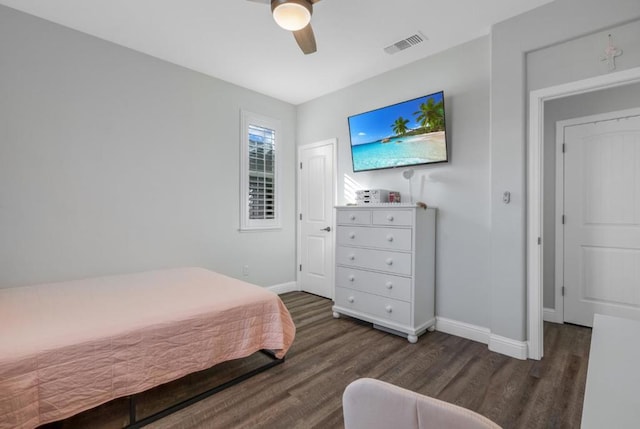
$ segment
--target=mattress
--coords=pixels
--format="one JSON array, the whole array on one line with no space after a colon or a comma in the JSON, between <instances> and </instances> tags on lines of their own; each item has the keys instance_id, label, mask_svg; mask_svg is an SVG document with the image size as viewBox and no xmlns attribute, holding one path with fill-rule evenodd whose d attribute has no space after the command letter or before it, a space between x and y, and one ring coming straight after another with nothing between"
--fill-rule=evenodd
<instances>
[{"instance_id":1,"label":"mattress","mask_svg":"<svg viewBox=\"0 0 640 429\"><path fill-rule=\"evenodd\" d=\"M62 419L122 396L138 393L224 361L245 357L263 349L271 350L281 359L286 353L295 337L295 327L288 311L277 295L263 288L200 268L175 269L6 289L0 289L0 428L32 428L41 424Z\"/></svg>"}]
</instances>

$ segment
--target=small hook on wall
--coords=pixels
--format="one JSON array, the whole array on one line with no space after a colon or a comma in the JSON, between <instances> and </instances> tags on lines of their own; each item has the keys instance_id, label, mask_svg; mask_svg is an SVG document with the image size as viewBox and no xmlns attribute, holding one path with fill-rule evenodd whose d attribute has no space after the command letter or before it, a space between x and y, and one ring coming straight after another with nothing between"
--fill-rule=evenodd
<instances>
[{"instance_id":1,"label":"small hook on wall","mask_svg":"<svg viewBox=\"0 0 640 429\"><path fill-rule=\"evenodd\" d=\"M612 42L612 38L611 34L608 34L608 44L604 51L604 55L599 59L602 61L606 61L608 65L608 70L611 71L615 70L616 67L615 62L615 58L622 55L623 51L615 46L614 46Z\"/></svg>"}]
</instances>

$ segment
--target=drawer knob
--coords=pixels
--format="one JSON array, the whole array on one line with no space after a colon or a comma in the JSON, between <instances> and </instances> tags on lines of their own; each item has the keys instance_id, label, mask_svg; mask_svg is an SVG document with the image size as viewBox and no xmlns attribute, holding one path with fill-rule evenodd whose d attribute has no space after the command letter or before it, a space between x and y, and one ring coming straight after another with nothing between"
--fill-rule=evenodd
<instances>
[{"instance_id":1,"label":"drawer knob","mask_svg":"<svg viewBox=\"0 0 640 429\"><path fill-rule=\"evenodd\" d=\"M351 254L352 255L349 255L348 259L352 261L356 260L355 259L355 255Z\"/></svg>"},{"instance_id":2,"label":"drawer knob","mask_svg":"<svg viewBox=\"0 0 640 429\"><path fill-rule=\"evenodd\" d=\"M350 232L349 234L349 238L351 239L355 239L356 236L354 232Z\"/></svg>"},{"instance_id":3,"label":"drawer knob","mask_svg":"<svg viewBox=\"0 0 640 429\"><path fill-rule=\"evenodd\" d=\"M392 258L387 258L389 259L386 259L385 263L390 266L393 265L393 261Z\"/></svg>"},{"instance_id":4,"label":"drawer knob","mask_svg":"<svg viewBox=\"0 0 640 429\"><path fill-rule=\"evenodd\" d=\"M387 241L389 242L393 242L394 238L391 234L387 236Z\"/></svg>"},{"instance_id":5,"label":"drawer knob","mask_svg":"<svg viewBox=\"0 0 640 429\"><path fill-rule=\"evenodd\" d=\"M392 309L391 305L387 305L385 308L386 312L388 313L392 313Z\"/></svg>"},{"instance_id":6,"label":"drawer knob","mask_svg":"<svg viewBox=\"0 0 640 429\"><path fill-rule=\"evenodd\" d=\"M354 221L356 220L356 216L355 214L351 214L349 218L350 220Z\"/></svg>"},{"instance_id":7,"label":"drawer knob","mask_svg":"<svg viewBox=\"0 0 640 429\"><path fill-rule=\"evenodd\" d=\"M350 282L354 282L355 278L356 277L352 274L350 275L349 275L348 279Z\"/></svg>"},{"instance_id":8,"label":"drawer knob","mask_svg":"<svg viewBox=\"0 0 640 429\"><path fill-rule=\"evenodd\" d=\"M390 215L388 215L387 218L388 221L391 222L394 220L394 216Z\"/></svg>"},{"instance_id":9,"label":"drawer knob","mask_svg":"<svg viewBox=\"0 0 640 429\"><path fill-rule=\"evenodd\" d=\"M386 286L387 289L391 290L393 287L393 283L391 282L387 282L385 286Z\"/></svg>"},{"instance_id":10,"label":"drawer knob","mask_svg":"<svg viewBox=\"0 0 640 429\"><path fill-rule=\"evenodd\" d=\"M353 296L348 297L348 302L353 303L355 300Z\"/></svg>"}]
</instances>

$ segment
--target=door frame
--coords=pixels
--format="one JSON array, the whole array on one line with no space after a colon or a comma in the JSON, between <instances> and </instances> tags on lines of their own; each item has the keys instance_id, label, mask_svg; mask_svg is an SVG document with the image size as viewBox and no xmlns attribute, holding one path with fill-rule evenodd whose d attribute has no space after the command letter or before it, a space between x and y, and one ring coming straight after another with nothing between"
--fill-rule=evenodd
<instances>
[{"instance_id":1,"label":"door frame","mask_svg":"<svg viewBox=\"0 0 640 429\"><path fill-rule=\"evenodd\" d=\"M529 95L529 125L527 151L527 219L526 223L527 235L526 277L527 291L527 322L528 332L527 339L528 357L532 359L541 359L543 355L543 249L541 243L543 227L543 182L544 174L543 170L544 124L544 103L550 100L640 82L640 67L626 70L531 91Z\"/></svg>"},{"instance_id":2,"label":"door frame","mask_svg":"<svg viewBox=\"0 0 640 429\"><path fill-rule=\"evenodd\" d=\"M555 251L555 272L554 276L555 280L555 306L552 318L546 317L546 320L552 321L556 323L564 323L564 296L562 293L562 289L564 277L564 234L559 234L558 231L562 231L564 227L562 221L562 217L564 213L564 178L565 170L564 166L562 146L565 141L564 136L564 131L566 127L583 125L598 122L602 122L614 120L619 118L640 116L640 108L631 108L598 114L579 117L556 122L556 181L555 190L556 194Z\"/></svg>"},{"instance_id":3,"label":"door frame","mask_svg":"<svg viewBox=\"0 0 640 429\"><path fill-rule=\"evenodd\" d=\"M333 201L328 202L331 207L337 206L337 141L337 137L312 143L306 144L298 146L296 158L296 193L297 197L296 206L296 233L297 237L296 244L296 267L295 265L297 291L302 291L300 280L300 272L299 267L302 262L301 260L302 256L301 249L302 245L301 226L300 214L302 209L301 204L301 177L299 165L300 165L301 154L303 150L326 146L331 146L333 155L333 175L332 179ZM334 209L334 220L331 226L332 230L331 234L335 237L335 208ZM331 264L331 278L335 280L335 264ZM334 299L334 287L331 292L331 299ZM334 253L335 251L335 238L334 239Z\"/></svg>"}]
</instances>

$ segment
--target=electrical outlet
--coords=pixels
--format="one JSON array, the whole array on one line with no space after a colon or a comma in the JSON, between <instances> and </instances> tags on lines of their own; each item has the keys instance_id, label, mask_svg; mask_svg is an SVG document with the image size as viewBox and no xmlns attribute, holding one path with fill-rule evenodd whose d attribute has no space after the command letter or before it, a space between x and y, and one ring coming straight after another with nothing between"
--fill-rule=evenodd
<instances>
[{"instance_id":1,"label":"electrical outlet","mask_svg":"<svg viewBox=\"0 0 640 429\"><path fill-rule=\"evenodd\" d=\"M249 276L249 267L248 265L244 265L242 268L242 273L244 277Z\"/></svg>"}]
</instances>

